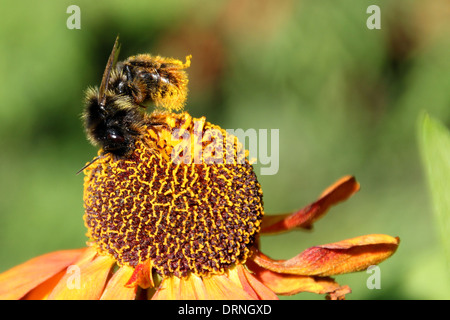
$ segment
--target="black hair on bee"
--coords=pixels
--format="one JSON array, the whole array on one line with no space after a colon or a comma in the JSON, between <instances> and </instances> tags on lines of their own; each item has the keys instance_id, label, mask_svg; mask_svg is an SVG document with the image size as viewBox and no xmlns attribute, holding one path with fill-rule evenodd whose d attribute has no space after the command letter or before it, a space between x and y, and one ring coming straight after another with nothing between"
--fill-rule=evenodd
<instances>
[{"instance_id":1,"label":"black hair on bee","mask_svg":"<svg viewBox=\"0 0 450 320\"><path fill-rule=\"evenodd\" d=\"M118 51L118 37L110 55L104 72L100 88L91 88L87 90L86 97L85 108L83 116L86 132L89 140L95 145L100 145L105 153L109 153L120 157L128 155L133 149L135 140L140 134L140 128L146 123L146 115L140 107L135 104L130 96L117 93L114 88L110 88L110 83L111 73L116 72L113 68Z\"/></svg>"}]
</instances>

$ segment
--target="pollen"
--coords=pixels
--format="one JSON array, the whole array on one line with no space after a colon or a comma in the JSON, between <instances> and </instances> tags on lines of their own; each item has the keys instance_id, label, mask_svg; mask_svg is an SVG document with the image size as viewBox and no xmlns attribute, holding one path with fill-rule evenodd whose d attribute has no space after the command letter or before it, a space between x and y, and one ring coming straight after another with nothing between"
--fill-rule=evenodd
<instances>
[{"instance_id":1,"label":"pollen","mask_svg":"<svg viewBox=\"0 0 450 320\"><path fill-rule=\"evenodd\" d=\"M252 167L246 158L241 145L234 136L227 135L225 130L206 122L204 118L196 119L186 113L176 114L169 113L158 116L163 125L145 127L143 136L136 140L134 152L126 158L117 158L99 151L100 158L85 170L84 192L85 222L88 229L87 235L102 253L112 255L119 265L137 266L142 263L149 263L159 275L185 277L191 273L201 276L223 273L235 264L244 263L249 256L251 247L256 240L263 214L262 191Z\"/></svg>"}]
</instances>

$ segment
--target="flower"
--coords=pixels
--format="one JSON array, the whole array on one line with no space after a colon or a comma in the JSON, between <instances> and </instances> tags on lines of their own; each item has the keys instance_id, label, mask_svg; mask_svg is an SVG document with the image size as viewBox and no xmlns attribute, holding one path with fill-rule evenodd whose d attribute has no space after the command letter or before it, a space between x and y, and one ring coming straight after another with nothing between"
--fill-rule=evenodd
<instances>
[{"instance_id":1,"label":"flower","mask_svg":"<svg viewBox=\"0 0 450 320\"><path fill-rule=\"evenodd\" d=\"M325 245L314 246L287 260L275 260L260 252L258 239L261 234L283 232L299 228L308 229L334 205L348 198L360 189L354 177L346 176L324 191L317 201L293 214L264 215L261 187L240 143L221 128L206 122L204 118L195 119L185 112L180 114L164 113L158 115L164 125L147 127L143 136L136 141L134 153L125 159L99 152L99 157L85 169L84 191L85 221L89 240L87 248L54 252L33 259L0 274L0 299L278 299L278 295L290 295L305 291L326 294L329 299L341 299L352 290L347 286L340 286L330 276L364 270L387 259L397 250L399 239L386 235L372 234Z\"/></svg>"}]
</instances>

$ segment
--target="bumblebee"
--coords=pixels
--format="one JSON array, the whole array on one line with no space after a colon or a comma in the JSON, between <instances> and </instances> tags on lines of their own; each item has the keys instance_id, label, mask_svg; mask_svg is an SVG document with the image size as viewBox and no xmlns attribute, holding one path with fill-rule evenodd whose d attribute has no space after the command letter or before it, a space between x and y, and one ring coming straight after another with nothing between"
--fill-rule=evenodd
<instances>
[{"instance_id":1,"label":"bumblebee","mask_svg":"<svg viewBox=\"0 0 450 320\"><path fill-rule=\"evenodd\" d=\"M84 124L88 138L92 144L100 146L104 153L110 153L118 157L125 157L133 152L136 139L140 136L142 127L152 125L162 125L158 120L158 113L146 114L145 109L151 102L157 107L170 111L182 109L186 100L188 79L184 69L189 67L191 55L187 57L185 63L175 59L152 56L148 54L142 54L130 57L122 62L116 62L119 50L118 37L117 37L105 69L100 87L88 89L86 93L85 108L83 115ZM89 163L82 170L87 167Z\"/></svg>"}]
</instances>

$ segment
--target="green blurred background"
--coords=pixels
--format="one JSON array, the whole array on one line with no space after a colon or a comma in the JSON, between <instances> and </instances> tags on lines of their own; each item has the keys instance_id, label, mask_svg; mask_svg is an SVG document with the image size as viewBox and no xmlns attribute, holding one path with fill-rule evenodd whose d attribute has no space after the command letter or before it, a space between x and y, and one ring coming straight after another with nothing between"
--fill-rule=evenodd
<instances>
[{"instance_id":1,"label":"green blurred background","mask_svg":"<svg viewBox=\"0 0 450 320\"><path fill-rule=\"evenodd\" d=\"M86 140L80 120L84 91L88 85L98 85L116 34L121 38L121 58L146 52L181 58L193 54L190 76L190 93L186 109L194 116L206 116L209 121L228 129L279 129L280 146L278 174L268 176L261 175L257 164L256 170L263 188L266 213L290 212L315 200L326 187L342 176L352 173L361 184L361 191L348 201L335 207L309 232L296 232L262 238L262 250L272 258L281 259L290 258L308 247L371 233L384 233L402 238L397 254L381 265L381 289L368 290L365 282L370 275L364 272L336 277L338 283L351 285L353 292L347 299L450 299L449 278L418 150L417 121L423 109L450 126L450 1L383 1L339 0L319 1L270 0L171 1L18 1L0 4L0 137L0 272L33 257L53 250L82 247L86 240L83 222L82 176L75 173L97 152ZM368 30L366 7L375 3L381 8L381 30ZM73 3L81 8L81 30L68 30L66 8ZM298 294L288 299L324 299L313 294Z\"/></svg>"}]
</instances>

